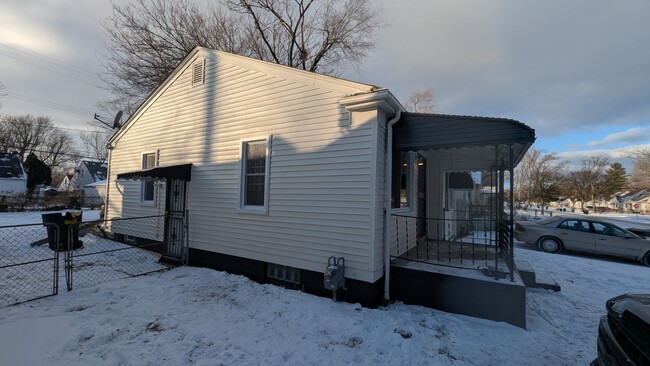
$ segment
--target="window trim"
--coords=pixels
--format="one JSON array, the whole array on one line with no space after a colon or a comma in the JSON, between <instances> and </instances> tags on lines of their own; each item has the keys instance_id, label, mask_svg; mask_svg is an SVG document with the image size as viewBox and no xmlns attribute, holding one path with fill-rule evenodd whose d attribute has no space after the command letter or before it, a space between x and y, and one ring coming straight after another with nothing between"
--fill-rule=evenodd
<instances>
[{"instance_id":1,"label":"window trim","mask_svg":"<svg viewBox=\"0 0 650 366\"><path fill-rule=\"evenodd\" d=\"M141 183L140 191L140 204L143 206L156 206L157 187L154 180L153 187L153 200L144 200L145 190L145 185L148 181L144 179ZM149 155L154 154L154 167L158 166L158 152L154 150L155 151L147 151L141 153L141 169L151 169L144 167L144 163L145 155Z\"/></svg>"},{"instance_id":2,"label":"window trim","mask_svg":"<svg viewBox=\"0 0 650 366\"><path fill-rule=\"evenodd\" d=\"M257 214L268 215L269 199L270 163L271 151L272 135L267 135L265 136L248 138L239 140L239 171L238 194L238 207L239 212ZM245 148L248 143L265 141L266 148L264 183L264 202L263 206L244 205L245 200L244 199L245 189L244 185L246 181L245 176L246 161L245 160Z\"/></svg>"}]
</instances>

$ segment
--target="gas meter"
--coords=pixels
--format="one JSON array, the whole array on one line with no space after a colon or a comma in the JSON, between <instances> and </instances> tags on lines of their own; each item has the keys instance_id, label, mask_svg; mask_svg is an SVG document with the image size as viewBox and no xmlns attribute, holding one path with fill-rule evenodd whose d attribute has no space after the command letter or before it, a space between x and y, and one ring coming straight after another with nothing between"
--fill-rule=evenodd
<instances>
[{"instance_id":1,"label":"gas meter","mask_svg":"<svg viewBox=\"0 0 650 366\"><path fill-rule=\"evenodd\" d=\"M345 279L344 275L345 269L345 261L343 257L337 258L333 256L328 259L328 263L326 268L324 272L324 287L329 290L333 291L333 298L336 302L336 293L339 288L345 289Z\"/></svg>"}]
</instances>

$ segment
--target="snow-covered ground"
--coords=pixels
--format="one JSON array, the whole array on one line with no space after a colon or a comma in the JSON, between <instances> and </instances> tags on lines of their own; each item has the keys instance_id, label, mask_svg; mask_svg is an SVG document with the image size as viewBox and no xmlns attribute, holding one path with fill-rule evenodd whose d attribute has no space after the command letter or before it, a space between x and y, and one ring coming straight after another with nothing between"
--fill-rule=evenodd
<instances>
[{"instance_id":1,"label":"snow-covered ground","mask_svg":"<svg viewBox=\"0 0 650 366\"><path fill-rule=\"evenodd\" d=\"M0 365L213 365L226 364L261 365L390 364L419 365L587 365L596 355L597 320L605 313L604 301L625 292L650 292L650 269L631 263L565 254L551 255L522 246L517 248L515 257L528 261L535 269L547 271L562 287L562 292L534 289L527 292L527 330L505 324L396 303L384 308L369 309L274 286L257 284L243 277L206 269L185 267L150 275L115 281L62 293L56 296L0 309Z\"/></svg>"}]
</instances>

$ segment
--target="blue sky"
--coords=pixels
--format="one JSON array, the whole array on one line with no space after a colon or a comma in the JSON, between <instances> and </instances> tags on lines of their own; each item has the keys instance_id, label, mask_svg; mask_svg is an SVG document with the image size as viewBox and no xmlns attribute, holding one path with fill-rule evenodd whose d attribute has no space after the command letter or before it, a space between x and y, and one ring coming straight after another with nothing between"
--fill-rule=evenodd
<instances>
[{"instance_id":1,"label":"blue sky","mask_svg":"<svg viewBox=\"0 0 650 366\"><path fill-rule=\"evenodd\" d=\"M377 34L377 47L359 70L344 69L341 77L389 88L402 102L416 90L433 89L435 110L442 113L512 118L528 124L537 131L536 148L560 154L562 158L577 163L583 157L602 154L631 168L629 149L650 147L650 40L650 1L564 0L513 1L509 0L373 0L383 9L388 25ZM100 24L112 11L109 1L55 0L3 0L0 4L0 82L5 83L7 96L0 114L39 114L51 116L57 125L73 129L90 129L89 121L98 109L95 104L108 96L96 76L101 70L105 39Z\"/></svg>"}]
</instances>

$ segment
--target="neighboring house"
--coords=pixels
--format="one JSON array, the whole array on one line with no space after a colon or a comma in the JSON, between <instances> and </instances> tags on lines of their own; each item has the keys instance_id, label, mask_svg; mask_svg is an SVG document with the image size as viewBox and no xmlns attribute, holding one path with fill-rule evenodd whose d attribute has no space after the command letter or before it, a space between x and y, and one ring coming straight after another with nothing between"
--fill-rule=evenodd
<instances>
[{"instance_id":1,"label":"neighboring house","mask_svg":"<svg viewBox=\"0 0 650 366\"><path fill-rule=\"evenodd\" d=\"M58 184L57 190L60 192L70 192L74 191L74 187L72 183L71 184L71 180L74 175L75 174L66 174L59 185Z\"/></svg>"},{"instance_id":2,"label":"neighboring house","mask_svg":"<svg viewBox=\"0 0 650 366\"><path fill-rule=\"evenodd\" d=\"M374 306L389 298L437 307L445 310L507 321L525 327L525 290L512 262L512 219L504 215L508 179L504 179L535 140L534 131L522 123L507 119L407 113L389 89L335 78L222 52L198 47L191 51L168 78L150 95L109 142L109 167L105 219L167 214L162 231L132 231L116 223L107 225L107 230L125 236L164 242L163 258L240 273L260 281L283 283L317 294L326 295L323 272L331 256L345 258L345 288L338 291L338 299ZM486 277L474 267L461 269L449 274L430 261L420 267L406 257L405 250L416 250L436 233L433 222L444 220L445 199L450 193L444 183L451 173L485 172L493 177L494 195L489 219L499 231L490 249L497 258L490 263L504 267L509 280ZM441 272L453 279L443 281Z\"/></svg>"},{"instance_id":3,"label":"neighboring house","mask_svg":"<svg viewBox=\"0 0 650 366\"><path fill-rule=\"evenodd\" d=\"M72 188L72 190L77 191L83 190L83 187L88 184L106 180L107 176L107 163L104 163L87 160L82 160L75 170L74 175L69 179L69 184Z\"/></svg>"},{"instance_id":4,"label":"neighboring house","mask_svg":"<svg viewBox=\"0 0 650 366\"><path fill-rule=\"evenodd\" d=\"M96 182L87 184L83 188L84 205L88 206L100 206L105 202L106 198L106 188L107 180L101 180Z\"/></svg>"},{"instance_id":5,"label":"neighboring house","mask_svg":"<svg viewBox=\"0 0 650 366\"><path fill-rule=\"evenodd\" d=\"M27 174L24 169L20 156L16 153L0 153L0 196L19 194L25 194L27 191Z\"/></svg>"},{"instance_id":6,"label":"neighboring house","mask_svg":"<svg viewBox=\"0 0 650 366\"><path fill-rule=\"evenodd\" d=\"M65 183L68 192L82 192L85 206L100 206L104 201L102 197L105 193L105 186L107 175L108 164L89 160L82 160L75 170L73 176L66 181L67 175L59 186L60 190Z\"/></svg>"}]
</instances>

